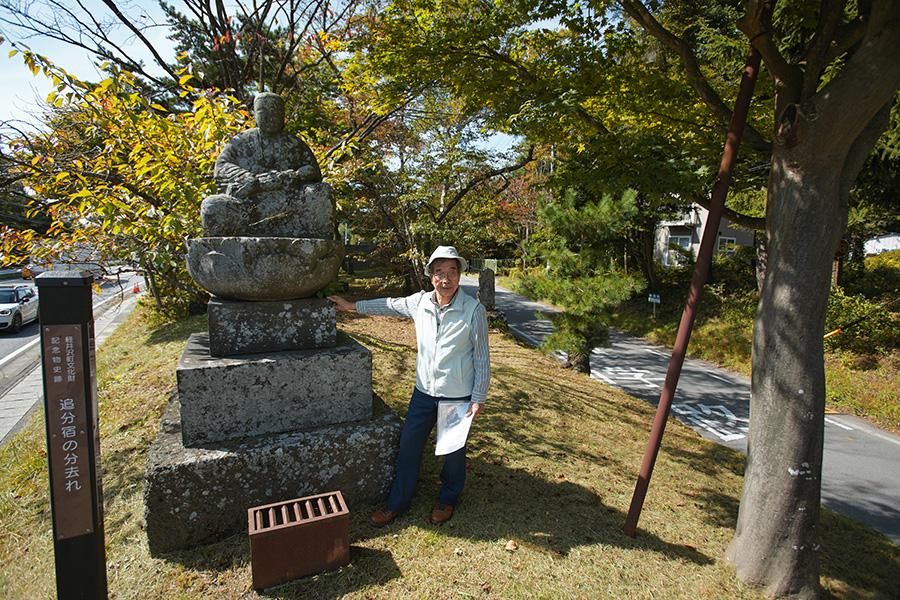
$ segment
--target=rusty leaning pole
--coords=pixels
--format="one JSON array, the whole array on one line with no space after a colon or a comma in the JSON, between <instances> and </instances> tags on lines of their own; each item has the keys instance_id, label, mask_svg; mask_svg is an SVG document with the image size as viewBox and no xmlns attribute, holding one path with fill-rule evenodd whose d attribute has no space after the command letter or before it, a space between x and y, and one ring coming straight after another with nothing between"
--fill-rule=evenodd
<instances>
[{"instance_id":1,"label":"rusty leaning pole","mask_svg":"<svg viewBox=\"0 0 900 600\"><path fill-rule=\"evenodd\" d=\"M751 41L734 108L716 181L712 192L709 218L702 238L687 300L680 324L653 425L624 527L624 532L631 537L635 536L638 522L666 425L686 354L695 319L711 263L719 226L724 212L726 196L731 182L738 151L761 62L761 54L753 45ZM772 0L766 3L761 18L766 27L765 35L776 3Z\"/></svg>"}]
</instances>

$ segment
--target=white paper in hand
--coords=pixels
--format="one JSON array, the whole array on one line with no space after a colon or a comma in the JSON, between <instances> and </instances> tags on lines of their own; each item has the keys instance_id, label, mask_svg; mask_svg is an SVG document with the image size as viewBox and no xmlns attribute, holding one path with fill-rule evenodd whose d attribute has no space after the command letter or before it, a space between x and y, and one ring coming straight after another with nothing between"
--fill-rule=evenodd
<instances>
[{"instance_id":1,"label":"white paper in hand","mask_svg":"<svg viewBox=\"0 0 900 600\"><path fill-rule=\"evenodd\" d=\"M473 419L473 415L466 416L470 403L465 401L463 402L439 402L437 420L437 438L435 454L439 456L449 454L463 447L465 443Z\"/></svg>"}]
</instances>

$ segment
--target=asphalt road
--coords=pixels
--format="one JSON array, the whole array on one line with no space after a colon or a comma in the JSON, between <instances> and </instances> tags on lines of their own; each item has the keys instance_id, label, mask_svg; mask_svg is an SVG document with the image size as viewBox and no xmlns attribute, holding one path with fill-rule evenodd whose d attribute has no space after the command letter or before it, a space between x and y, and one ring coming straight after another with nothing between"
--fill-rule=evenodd
<instances>
[{"instance_id":1,"label":"asphalt road","mask_svg":"<svg viewBox=\"0 0 900 600\"><path fill-rule=\"evenodd\" d=\"M900 544L900 438L851 416L835 413L826 415L822 486L822 504L832 510L867 523L895 543ZM746 454L749 422L750 380L744 377L703 361L687 358L684 363L670 415L696 430L701 436ZM611 330L610 347L595 349L591 358L591 376L657 406L671 355L671 350ZM498 286L496 290L496 307L506 314L512 334L534 345L553 330L550 321L535 318L535 312L549 313L556 309L544 304L534 302ZM467 293L476 296L477 278L464 276L460 284Z\"/></svg>"},{"instance_id":2,"label":"asphalt road","mask_svg":"<svg viewBox=\"0 0 900 600\"><path fill-rule=\"evenodd\" d=\"M40 353L39 346L39 323L35 321L23 327L21 333L0 332L0 396L38 364ZM133 287L136 282L143 288L143 278L132 272L122 273L120 283L110 280L100 281L100 293L95 292L93 301L95 316L115 303L116 298L132 293ZM3 280L0 284L26 284L36 288L33 280L11 279Z\"/></svg>"}]
</instances>

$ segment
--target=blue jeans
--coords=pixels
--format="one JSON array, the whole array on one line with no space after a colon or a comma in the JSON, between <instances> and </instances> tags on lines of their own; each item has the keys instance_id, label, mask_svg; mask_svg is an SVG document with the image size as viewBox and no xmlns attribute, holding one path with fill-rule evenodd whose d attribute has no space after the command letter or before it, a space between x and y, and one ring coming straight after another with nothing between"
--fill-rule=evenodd
<instances>
[{"instance_id":1,"label":"blue jeans","mask_svg":"<svg viewBox=\"0 0 900 600\"><path fill-rule=\"evenodd\" d=\"M429 436L436 423L438 405L438 401L468 401L470 397L458 398L438 398L425 394L416 388L412 395L401 435L400 446L395 479L386 504L388 510L398 512L409 508L416 486L425 446ZM441 503L451 506L455 506L464 484L466 472L466 448L464 447L444 457L444 462L440 477L442 484L438 498Z\"/></svg>"}]
</instances>

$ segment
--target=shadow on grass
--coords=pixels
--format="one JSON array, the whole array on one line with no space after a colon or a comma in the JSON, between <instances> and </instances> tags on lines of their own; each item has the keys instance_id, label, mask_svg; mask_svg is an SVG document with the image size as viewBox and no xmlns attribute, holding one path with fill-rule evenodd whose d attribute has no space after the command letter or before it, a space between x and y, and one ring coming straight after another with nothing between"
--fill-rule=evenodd
<instances>
[{"instance_id":1,"label":"shadow on grass","mask_svg":"<svg viewBox=\"0 0 900 600\"><path fill-rule=\"evenodd\" d=\"M194 333L206 332L208 329L208 318L204 315L197 315L199 316L186 317L154 327L145 342L149 345L165 344L172 342L182 341L186 342L190 335Z\"/></svg>"},{"instance_id":2,"label":"shadow on grass","mask_svg":"<svg viewBox=\"0 0 900 600\"><path fill-rule=\"evenodd\" d=\"M823 508L820 515L821 542L822 546L820 572L824 586L822 600L900 599L900 548L866 525Z\"/></svg>"},{"instance_id":3,"label":"shadow on grass","mask_svg":"<svg viewBox=\"0 0 900 600\"><path fill-rule=\"evenodd\" d=\"M581 485L562 479L552 480L547 473L531 473L524 469L507 466L503 456L471 456L465 490L451 522L439 528L426 523L438 493L441 462L437 457L428 456L424 462L416 494L411 509L382 531L363 522L362 527L351 532L351 538L357 542L399 532L408 527L436 528L447 535L482 542L512 540L553 557L563 559L575 548L611 546L652 550L673 559L689 561L699 565L709 565L713 559L690 547L671 543L641 531L636 538L627 537L622 530L625 517L623 512L606 504L601 495Z\"/></svg>"},{"instance_id":4,"label":"shadow on grass","mask_svg":"<svg viewBox=\"0 0 900 600\"><path fill-rule=\"evenodd\" d=\"M384 585L402 574L390 551L364 547L379 544L376 540L406 535L408 528L433 529L446 535L448 547L453 545L452 539L459 538L493 545L499 540L515 540L520 548L528 548L554 560L565 561L573 550L585 547L603 553L611 547L643 550L664 555L668 560L693 562L698 565L710 565L714 559L687 545L674 544L642 531L635 539L623 534L624 513L605 503L601 495L581 485L565 480L551 480L546 473L530 473L523 469L511 467L499 456L476 455L470 462L465 492L452 521L440 528L426 523L438 491L439 458L427 453L412 507L386 528L375 528L368 523L368 515L378 506L350 506L350 565L336 570L308 576L259 592L265 597L289 599L310 598L333 600L367 587ZM167 554L164 559L196 571L244 568L251 561L247 535L239 534L217 543Z\"/></svg>"},{"instance_id":5,"label":"shadow on grass","mask_svg":"<svg viewBox=\"0 0 900 600\"><path fill-rule=\"evenodd\" d=\"M310 576L258 592L262 597L286 599L315 598L319 600L335 600L347 594L366 587L383 585L403 575L389 551L373 549L350 545L350 564L340 569Z\"/></svg>"}]
</instances>

